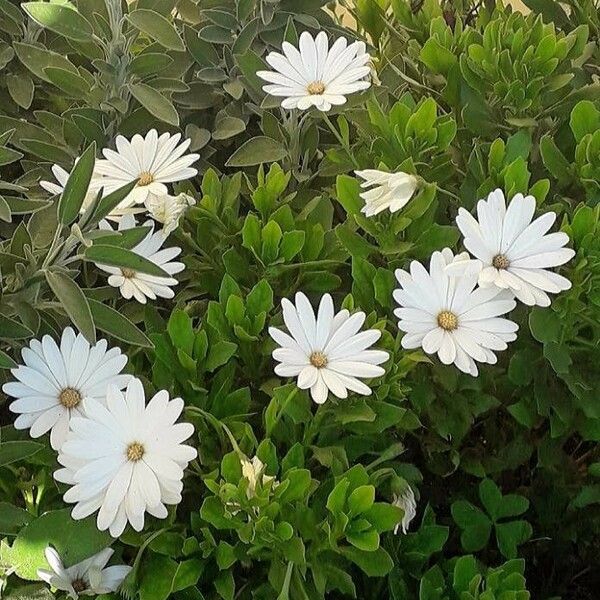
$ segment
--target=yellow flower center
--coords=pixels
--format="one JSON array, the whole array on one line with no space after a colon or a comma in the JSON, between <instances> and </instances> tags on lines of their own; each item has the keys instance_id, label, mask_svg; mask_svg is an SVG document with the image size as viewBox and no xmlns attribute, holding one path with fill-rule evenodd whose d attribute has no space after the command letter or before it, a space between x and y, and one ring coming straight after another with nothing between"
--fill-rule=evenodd
<instances>
[{"instance_id":1,"label":"yellow flower center","mask_svg":"<svg viewBox=\"0 0 600 600\"><path fill-rule=\"evenodd\" d=\"M145 453L145 448L141 443L137 442L132 442L127 448L126 455L128 460L135 462L141 460Z\"/></svg>"},{"instance_id":2,"label":"yellow flower center","mask_svg":"<svg viewBox=\"0 0 600 600\"><path fill-rule=\"evenodd\" d=\"M154 177L152 173L148 171L144 171L139 174L139 179L137 185L138 186L146 186L150 184L154 181Z\"/></svg>"},{"instance_id":3,"label":"yellow flower center","mask_svg":"<svg viewBox=\"0 0 600 600\"><path fill-rule=\"evenodd\" d=\"M79 391L71 387L67 387L60 392L59 396L59 400L62 405L66 408L71 409L76 407L81 401L81 395Z\"/></svg>"},{"instance_id":4,"label":"yellow flower center","mask_svg":"<svg viewBox=\"0 0 600 600\"><path fill-rule=\"evenodd\" d=\"M438 326L447 331L451 331L457 329L458 325L458 317L453 312L449 311L441 311L437 317Z\"/></svg>"},{"instance_id":5,"label":"yellow flower center","mask_svg":"<svg viewBox=\"0 0 600 600\"><path fill-rule=\"evenodd\" d=\"M325 85L323 82L319 81L313 81L315 82L311 82L307 87L307 90L310 95L320 95L324 93L325 89Z\"/></svg>"},{"instance_id":6,"label":"yellow flower center","mask_svg":"<svg viewBox=\"0 0 600 600\"><path fill-rule=\"evenodd\" d=\"M324 368L328 363L327 356L326 358L325 354L319 351L315 351L310 355L309 359L311 364L318 369Z\"/></svg>"},{"instance_id":7,"label":"yellow flower center","mask_svg":"<svg viewBox=\"0 0 600 600\"><path fill-rule=\"evenodd\" d=\"M133 269L127 268L121 268L122 276L128 279L135 277L136 273Z\"/></svg>"},{"instance_id":8,"label":"yellow flower center","mask_svg":"<svg viewBox=\"0 0 600 600\"><path fill-rule=\"evenodd\" d=\"M510 266L510 262L506 256L502 254L497 254L492 260L492 265L497 269L506 269Z\"/></svg>"}]
</instances>

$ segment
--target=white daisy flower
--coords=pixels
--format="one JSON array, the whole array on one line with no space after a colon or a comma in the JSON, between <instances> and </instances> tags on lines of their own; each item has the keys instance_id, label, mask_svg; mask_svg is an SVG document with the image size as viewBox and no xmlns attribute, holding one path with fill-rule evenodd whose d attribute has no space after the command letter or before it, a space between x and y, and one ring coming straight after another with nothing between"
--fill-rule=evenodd
<instances>
[{"instance_id":1,"label":"white daisy flower","mask_svg":"<svg viewBox=\"0 0 600 600\"><path fill-rule=\"evenodd\" d=\"M508 289L523 303L529 305L550 306L550 299L546 292L555 293L571 288L571 282L564 277L547 269L565 264L576 254L573 250L564 247L570 240L565 232L547 233L556 220L555 212L548 212L532 221L536 206L535 197L515 194L507 209L503 192L499 188L488 195L487 200L480 200L477 205L478 220L461 207L455 220L464 237L464 244L467 250L481 262L479 281L480 286L496 286L503 289Z\"/></svg>"},{"instance_id":2,"label":"white daisy flower","mask_svg":"<svg viewBox=\"0 0 600 600\"><path fill-rule=\"evenodd\" d=\"M112 385L107 391L106 406L91 398L84 401L86 417L74 417L71 421L71 430L58 456L58 462L65 467L53 473L56 480L73 486L64 494L64 502L77 503L72 512L73 519L83 519L98 510L97 525L99 530L109 530L113 537L121 536L128 521L137 532L143 530L145 512L162 519L167 517L167 505L177 505L181 500L183 473L189 462L198 456L195 449L182 443L194 433L193 425L186 423L175 423L184 408L181 398L170 399L166 391L160 391L146 404L143 386L139 379L132 379L124 394Z\"/></svg>"},{"instance_id":3,"label":"white daisy flower","mask_svg":"<svg viewBox=\"0 0 600 600\"><path fill-rule=\"evenodd\" d=\"M37 438L49 431L52 449L59 450L68 434L70 418L83 415L83 400L90 398L102 403L109 384L123 389L132 377L121 373L127 362L127 357L117 347L107 350L107 340L101 339L92 347L82 334L75 334L72 328L68 327L63 331L59 346L49 335L45 335L41 341L33 340L21 351L24 364L12 369L11 373L18 381L5 383L2 388L4 393L17 399L10 404L9 409L19 415L14 422L15 429L29 429L32 437Z\"/></svg>"},{"instance_id":4,"label":"white daisy flower","mask_svg":"<svg viewBox=\"0 0 600 600\"><path fill-rule=\"evenodd\" d=\"M273 96L284 97L281 106L286 109L296 108L304 110L314 106L323 111L329 111L333 105L343 105L346 101L346 95L368 88L372 84L364 78L370 74L370 57L363 42L358 41L348 45L345 37L338 38L330 49L326 33L322 30L314 39L309 32L302 32L299 41L299 49L284 41L282 45L283 54L272 52L267 55L266 61L275 71L258 71L257 76L270 83L262 87L264 91Z\"/></svg>"},{"instance_id":5,"label":"white daisy flower","mask_svg":"<svg viewBox=\"0 0 600 600\"><path fill-rule=\"evenodd\" d=\"M109 274L108 281L109 285L119 288L121 295L127 299L135 298L138 302L145 304L148 298L154 301L157 297L168 298L174 298L174 292L171 288L179 283L174 277L157 276L139 272L126 268L122 268L96 263L97 267ZM172 262L181 252L180 247L161 248L166 239L161 231L155 232L153 222L149 220L144 225L151 226L151 230L143 240L131 249L131 251L153 262L171 276L184 270L185 266L182 262ZM131 215L125 215L119 220L118 231L126 230L136 226L135 216ZM111 228L106 222L102 224L102 228Z\"/></svg>"},{"instance_id":6,"label":"white daisy flower","mask_svg":"<svg viewBox=\"0 0 600 600\"><path fill-rule=\"evenodd\" d=\"M403 534L407 534L410 524L416 515L416 511L417 505L414 492L408 483L405 489L401 494L394 494L392 504L403 509L404 515L401 522L396 525L394 529L394 534L397 534L401 527Z\"/></svg>"},{"instance_id":7,"label":"white daisy flower","mask_svg":"<svg viewBox=\"0 0 600 600\"><path fill-rule=\"evenodd\" d=\"M58 195L62 194L70 175L64 168L57 164L55 164L50 168L57 182L42 180L39 183L42 188L53 195ZM80 212L83 213L95 199L101 186L99 182L98 174L94 172L87 192L82 205Z\"/></svg>"},{"instance_id":8,"label":"white daisy flower","mask_svg":"<svg viewBox=\"0 0 600 600\"><path fill-rule=\"evenodd\" d=\"M385 351L368 349L381 337L381 331L373 329L358 333L365 320L365 312L358 312L352 315L345 309L335 314L332 298L328 293L321 298L316 318L310 302L303 293L296 293L296 306L286 299L282 300L283 318L291 336L273 327L269 328L270 335L281 347L273 350L273 358L280 363L275 368L275 373L282 377L298 377L297 384L300 389L309 389L314 402L321 404L325 402L330 392L339 398L347 398L348 390L364 395L371 395L371 389L357 378L379 377L386 371L378 365L388 360L389 356Z\"/></svg>"},{"instance_id":9,"label":"white daisy flower","mask_svg":"<svg viewBox=\"0 0 600 600\"><path fill-rule=\"evenodd\" d=\"M114 551L110 548L105 549L93 556L68 568L64 567L62 560L56 550L48 546L45 551L45 557L52 570L38 569L37 574L39 578L49 584L52 588L66 592L68 597L77 600L80 595L86 595L90 596L115 592L133 567L122 565L106 566Z\"/></svg>"},{"instance_id":10,"label":"white daisy flower","mask_svg":"<svg viewBox=\"0 0 600 600\"><path fill-rule=\"evenodd\" d=\"M418 186L418 181L416 176L402 172L393 173L372 169L355 171L355 174L364 180L361 184L361 188L372 188L361 193L360 197L365 201L365 206L360 210L367 216L374 216L387 209L393 213L403 208L410 201Z\"/></svg>"},{"instance_id":11,"label":"white daisy flower","mask_svg":"<svg viewBox=\"0 0 600 600\"><path fill-rule=\"evenodd\" d=\"M450 274L446 266L468 258L466 253L455 257L450 249L446 248L440 252L434 252L431 258L429 272L416 260L410 264L410 273L397 269L396 275L401 287L392 294L400 307L394 311L399 320L399 329L407 333L402 340L402 346L407 349L422 347L427 354L437 353L440 360L445 364L453 364L462 371L476 377L478 373L475 361L492 364L498 362L494 352L506 349L507 343L516 339L517 323L500 317L514 308L516 304L510 292L494 287L476 289L478 274L477 269L467 269L460 275Z\"/></svg>"},{"instance_id":12,"label":"white daisy flower","mask_svg":"<svg viewBox=\"0 0 600 600\"><path fill-rule=\"evenodd\" d=\"M178 227L180 218L184 215L188 208L196 203L194 198L185 193L181 193L176 196L167 195L157 196L153 194L149 194L145 204L152 218L163 225L162 234L167 236Z\"/></svg>"},{"instance_id":13,"label":"white daisy flower","mask_svg":"<svg viewBox=\"0 0 600 600\"><path fill-rule=\"evenodd\" d=\"M166 184L188 179L197 175L197 169L190 166L200 158L198 154L184 154L192 141L188 138L179 144L181 137L179 133L172 136L167 132L159 136L155 129L151 129L144 137L136 133L130 141L119 134L115 140L116 150L103 149L104 160L96 161L96 170L101 177L100 182L109 193L139 178L137 186L126 199L133 204L143 204L150 193L160 197L169 193Z\"/></svg>"}]
</instances>

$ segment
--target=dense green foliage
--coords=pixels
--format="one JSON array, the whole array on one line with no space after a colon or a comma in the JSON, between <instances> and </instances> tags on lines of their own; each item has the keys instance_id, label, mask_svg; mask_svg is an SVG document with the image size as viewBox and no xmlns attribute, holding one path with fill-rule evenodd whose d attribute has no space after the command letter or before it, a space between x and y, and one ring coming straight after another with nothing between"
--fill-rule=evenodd
<instances>
[{"instance_id":1,"label":"dense green foliage","mask_svg":"<svg viewBox=\"0 0 600 600\"><path fill-rule=\"evenodd\" d=\"M600 586L600 380L598 373L600 326L600 9L597 0L527 1L533 12L525 16L488 1L355 0L356 31L346 29L321 0L138 0L129 4L100 0L49 3L0 1L0 383L8 380L27 340L49 333L56 338L70 321L89 339L105 336L129 354L128 371L141 378L148 392L164 389L184 399L199 456L186 473L183 502L163 521L151 518L142 534L129 529L113 544L118 557L135 567L120 593L143 600L261 599L290 600L329 598L456 600L593 599ZM418 351L403 351L393 312L394 270L446 246L462 249L455 218L459 206L468 209L495 188L534 195L540 208L554 211L578 255L560 270L574 285L545 308L517 307L510 317L519 323L519 338L475 379ZM168 242L181 247L184 265L174 299L141 304L123 299L92 264L95 259L145 270L129 250L146 232L141 227L98 244L97 223L129 190L102 198L78 217L97 147L110 147L116 134L144 133L152 127L190 137L200 175L175 187L197 199ZM92 519L73 521L61 497L65 487L51 479L57 460L45 438L34 440L13 428L7 398L0 397L0 593L8 598L51 597L35 575L49 542L72 563L110 544ZM385 376L370 383L374 395L329 401L318 408L294 382L275 376L267 327L282 325L280 302L300 289L313 299L328 291L337 306L367 312L366 325L384 332L379 346L390 353ZM265 54L307 30L367 39L373 60L373 86L330 113L285 111L261 90ZM421 188L404 210L365 218L354 168L381 168L418 175ZM55 162L70 171L80 155L73 187L54 200L38 185ZM417 496L417 515L406 535L392 532L404 513L391 500L409 484ZM260 456L269 476L249 495L239 455Z\"/></svg>"}]
</instances>

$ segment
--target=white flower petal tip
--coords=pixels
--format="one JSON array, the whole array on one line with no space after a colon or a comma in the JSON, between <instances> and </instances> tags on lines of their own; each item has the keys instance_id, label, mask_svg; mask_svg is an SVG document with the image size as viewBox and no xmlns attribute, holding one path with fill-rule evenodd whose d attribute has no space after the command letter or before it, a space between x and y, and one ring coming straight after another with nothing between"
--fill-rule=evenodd
<instances>
[{"instance_id":1,"label":"white flower petal tip","mask_svg":"<svg viewBox=\"0 0 600 600\"><path fill-rule=\"evenodd\" d=\"M49 584L54 589L66 592L68 596L75 600L81 595L90 596L115 592L133 567L122 565L115 565L105 568L113 553L113 549L107 548L77 564L65 568L59 555L52 547L47 547L45 551L46 558L52 570L38 569L37 574L39 578Z\"/></svg>"},{"instance_id":2,"label":"white flower petal tip","mask_svg":"<svg viewBox=\"0 0 600 600\"><path fill-rule=\"evenodd\" d=\"M197 169L190 166L199 159L199 154L185 154L191 142L188 138L181 142L181 134L164 133L159 136L155 129L151 129L143 137L138 133L129 140L119 134L115 141L116 150L106 149L102 151L104 158L96 161L96 170L99 176L99 182L107 194L137 179L138 184L122 203L127 206L145 203L149 195L163 196L168 193L167 184L189 179L197 174Z\"/></svg>"},{"instance_id":3,"label":"white flower petal tip","mask_svg":"<svg viewBox=\"0 0 600 600\"><path fill-rule=\"evenodd\" d=\"M181 193L176 196L172 196L167 194L160 196L156 196L153 194L149 194L146 200L145 205L151 217L156 221L163 225L162 232L163 236L167 236L179 226L179 222L189 207L193 206L196 202L194 198L185 193Z\"/></svg>"},{"instance_id":4,"label":"white flower petal tip","mask_svg":"<svg viewBox=\"0 0 600 600\"><path fill-rule=\"evenodd\" d=\"M146 404L143 386L139 379L132 379L124 393L113 387L108 390L106 407L91 398L85 402L86 416L74 420L71 430L59 453L58 462L65 467L54 473L55 479L69 482L71 486L64 495L64 501L76 504L72 512L73 519L84 518L98 511L97 524L99 530L108 530L113 537L121 536L128 522L137 532L143 530L146 511L158 518L167 518L166 505L177 505L181 500L184 470L190 461L196 458L198 451L183 442L193 436L194 428L190 423L176 423L185 405L180 398L170 400L167 391L160 391Z\"/></svg>"},{"instance_id":5,"label":"white flower petal tip","mask_svg":"<svg viewBox=\"0 0 600 600\"><path fill-rule=\"evenodd\" d=\"M337 39L330 48L327 34L323 31L319 32L315 38L305 30L300 36L298 49L285 41L282 46L283 54L274 51L267 55L266 62L275 70L271 71L257 71L257 76L269 83L262 88L268 94L283 98L281 104L282 108L305 110L314 107L322 111L329 111L333 106L345 104L347 95L367 89L371 85L368 79L371 71L371 57L365 50L365 43L357 41L348 45L347 40L342 37Z\"/></svg>"},{"instance_id":6,"label":"white flower petal tip","mask_svg":"<svg viewBox=\"0 0 600 600\"><path fill-rule=\"evenodd\" d=\"M145 258L158 266L169 275L168 277L157 275L152 275L124 268L120 268L98 263L95 265L109 275L108 280L109 285L118 288L122 296L126 299L133 298L144 305L148 299L154 300L158 297L165 298L174 298L174 292L171 288L178 284L178 280L172 276L182 271L185 267L184 263L173 261L182 251L179 247L170 247L161 249L167 237L162 231L154 232L154 221L148 220L144 225L151 228L147 235L140 243L133 247L131 251ZM134 216L130 214L122 217L118 224L118 231L126 230L136 226L136 221ZM111 229L110 225L104 224L105 228Z\"/></svg>"},{"instance_id":7,"label":"white flower petal tip","mask_svg":"<svg viewBox=\"0 0 600 600\"><path fill-rule=\"evenodd\" d=\"M361 193L360 197L366 202L361 211L367 216L373 216L387 210L393 213L399 211L410 201L417 189L419 184L417 177L403 172L393 173L372 169L354 171L356 175L364 180L361 184L361 188L372 188Z\"/></svg>"},{"instance_id":8,"label":"white flower petal tip","mask_svg":"<svg viewBox=\"0 0 600 600\"><path fill-rule=\"evenodd\" d=\"M71 419L85 414L84 403L87 398L103 403L107 389L111 384L122 390L132 377L121 373L127 362L127 357L117 348L108 349L107 340L100 340L91 347L82 334L76 334L70 326L63 331L59 345L48 334L40 340L33 340L22 351L22 364L10 371L16 380L4 384L2 391L15 399L9 406L10 410L18 415L14 424L17 429L29 429L31 437L36 438L50 431L51 448L59 451L67 436Z\"/></svg>"},{"instance_id":9,"label":"white flower petal tip","mask_svg":"<svg viewBox=\"0 0 600 600\"><path fill-rule=\"evenodd\" d=\"M394 534L398 534L401 528L403 534L407 535L410 524L416 515L417 505L414 492L410 486L406 483L406 487L402 493L398 494L394 494L392 504L403 509L404 515L401 522L396 525L394 529Z\"/></svg>"},{"instance_id":10,"label":"white flower petal tip","mask_svg":"<svg viewBox=\"0 0 600 600\"><path fill-rule=\"evenodd\" d=\"M348 398L348 391L370 396L372 390L360 379L381 377L386 372L380 365L390 358L386 351L369 349L381 336L381 331L373 329L360 332L366 315L360 311L352 315L345 309L334 314L333 300L329 294L322 295L316 315L307 297L299 291L295 298L295 304L286 299L282 299L283 318L289 334L272 327L268 331L279 347L273 351L273 357L278 363L274 372L281 377L296 377L299 389L309 389L312 399L319 404L325 403L331 393L338 398Z\"/></svg>"},{"instance_id":11,"label":"white flower petal tip","mask_svg":"<svg viewBox=\"0 0 600 600\"><path fill-rule=\"evenodd\" d=\"M564 232L547 233L556 221L556 213L548 212L533 220L536 204L535 197L515 194L507 208L503 192L498 189L489 194L487 198L477 203L477 220L464 208L459 209L456 223L464 237L464 246L481 264L479 282L481 286L493 286L511 291L517 299L527 305L549 306L550 302L549 294L559 293L571 287L570 280L548 269L562 265L574 257L575 251L564 247L570 240Z\"/></svg>"},{"instance_id":12,"label":"white flower petal tip","mask_svg":"<svg viewBox=\"0 0 600 600\"><path fill-rule=\"evenodd\" d=\"M446 248L440 252L434 252L431 258L429 272L420 262L412 261L409 272L399 269L396 274L400 287L394 291L394 299L400 306L394 313L399 319L398 328L405 333L401 345L407 349L422 348L426 354L436 354L443 364L453 364L460 370L473 376L478 375L477 362L494 364L497 360L494 352L506 349L507 343L516 339L517 324L502 317L516 306L511 292L494 287L476 287L479 276L476 268L457 268L460 274L454 275L448 267L454 263L465 263L465 254L455 256L450 249Z\"/></svg>"}]
</instances>

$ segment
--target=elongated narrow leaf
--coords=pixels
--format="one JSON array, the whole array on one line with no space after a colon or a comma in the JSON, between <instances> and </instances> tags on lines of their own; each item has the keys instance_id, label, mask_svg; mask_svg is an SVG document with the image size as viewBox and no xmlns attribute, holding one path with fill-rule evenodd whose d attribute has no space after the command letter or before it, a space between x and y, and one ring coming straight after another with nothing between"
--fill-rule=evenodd
<instances>
[{"instance_id":1,"label":"elongated narrow leaf","mask_svg":"<svg viewBox=\"0 0 600 600\"><path fill-rule=\"evenodd\" d=\"M23 441L12 441L0 443L0 466L4 466L27 458L31 456L42 449L45 445L32 441L25 440Z\"/></svg>"},{"instance_id":2,"label":"elongated narrow leaf","mask_svg":"<svg viewBox=\"0 0 600 600\"><path fill-rule=\"evenodd\" d=\"M129 89L132 94L148 112L160 120L175 126L179 126L179 117L177 112L172 103L168 99L155 89L143 83L129 84Z\"/></svg>"},{"instance_id":3,"label":"elongated narrow leaf","mask_svg":"<svg viewBox=\"0 0 600 600\"><path fill-rule=\"evenodd\" d=\"M162 15L152 10L146 9L136 9L127 15L127 20L135 27L146 34L165 48L182 52L185 51L185 46L179 34L172 24Z\"/></svg>"},{"instance_id":4,"label":"elongated narrow leaf","mask_svg":"<svg viewBox=\"0 0 600 600\"><path fill-rule=\"evenodd\" d=\"M47 271L45 274L48 284L62 305L65 311L71 320L91 344L95 342L95 326L87 299L77 284L67 275L63 273Z\"/></svg>"},{"instance_id":5,"label":"elongated narrow leaf","mask_svg":"<svg viewBox=\"0 0 600 600\"><path fill-rule=\"evenodd\" d=\"M95 244L85 250L85 256L86 260L106 265L129 269L152 275L166 277L171 277L161 267L149 260L127 249L103 244Z\"/></svg>"},{"instance_id":6,"label":"elongated narrow leaf","mask_svg":"<svg viewBox=\"0 0 600 600\"><path fill-rule=\"evenodd\" d=\"M110 214L112 210L116 208L129 194L137 185L138 180L136 179L111 193L101 199L90 220L90 224L95 224Z\"/></svg>"},{"instance_id":7,"label":"elongated narrow leaf","mask_svg":"<svg viewBox=\"0 0 600 600\"><path fill-rule=\"evenodd\" d=\"M0 369L9 369L13 368L17 366L17 363L7 354L4 351L0 350Z\"/></svg>"},{"instance_id":8,"label":"elongated narrow leaf","mask_svg":"<svg viewBox=\"0 0 600 600\"><path fill-rule=\"evenodd\" d=\"M140 226L118 232L111 233L104 231L103 232L109 235L103 235L97 238L98 243L104 245L117 246L123 248L131 249L141 242L148 234L153 229L149 226Z\"/></svg>"},{"instance_id":9,"label":"elongated narrow leaf","mask_svg":"<svg viewBox=\"0 0 600 600\"><path fill-rule=\"evenodd\" d=\"M33 336L34 332L24 325L16 320L7 316L0 314L0 338L11 339L25 339Z\"/></svg>"},{"instance_id":10,"label":"elongated narrow leaf","mask_svg":"<svg viewBox=\"0 0 600 600\"><path fill-rule=\"evenodd\" d=\"M97 300L89 299L88 300L95 323L98 329L120 340L133 345L138 346L151 348L153 345L150 339L135 325L118 311Z\"/></svg>"},{"instance_id":11,"label":"elongated narrow leaf","mask_svg":"<svg viewBox=\"0 0 600 600\"><path fill-rule=\"evenodd\" d=\"M95 161L96 145L94 141L84 152L70 174L59 201L58 210L59 221L65 225L69 225L77 218L89 187L93 172Z\"/></svg>"},{"instance_id":12,"label":"elongated narrow leaf","mask_svg":"<svg viewBox=\"0 0 600 600\"><path fill-rule=\"evenodd\" d=\"M42 2L25 2L20 5L31 17L34 21L56 33L74 41L86 42L91 40L93 30L91 25L77 10L56 3Z\"/></svg>"},{"instance_id":13,"label":"elongated narrow leaf","mask_svg":"<svg viewBox=\"0 0 600 600\"><path fill-rule=\"evenodd\" d=\"M234 152L226 163L226 166L235 167L241 167L257 165L262 163L275 162L285 157L287 152L283 144L271 138L264 136L258 136L248 140L243 144Z\"/></svg>"}]
</instances>

